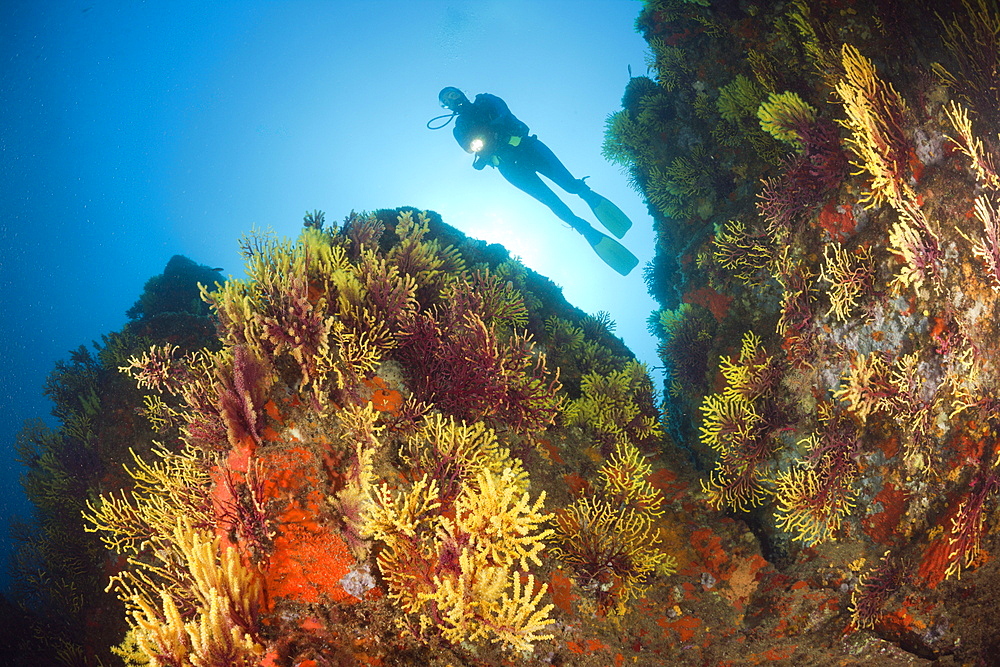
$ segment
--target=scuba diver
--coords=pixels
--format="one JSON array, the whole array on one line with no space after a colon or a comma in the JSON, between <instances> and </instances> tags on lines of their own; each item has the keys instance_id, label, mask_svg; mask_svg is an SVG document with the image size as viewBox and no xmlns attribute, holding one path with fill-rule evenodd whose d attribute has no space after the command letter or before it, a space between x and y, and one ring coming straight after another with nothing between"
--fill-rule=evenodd
<instances>
[{"instance_id":1,"label":"scuba diver","mask_svg":"<svg viewBox=\"0 0 1000 667\"><path fill-rule=\"evenodd\" d=\"M549 148L534 135L529 135L529 128L514 116L501 98L485 93L477 95L471 103L464 93L455 87L445 87L439 94L439 103L453 113L432 119L426 126L430 129L442 129L453 119L457 118L453 134L464 150L475 155L473 167L479 171L488 165L498 169L506 180L547 206L561 219L582 235L600 258L621 275L627 275L638 263L637 258L621 244L592 227L587 221L577 216L538 176L543 175L569 193L579 195L589 206L599 221L617 238L622 238L632 223L620 209L607 199L592 191L583 179L575 179ZM431 128L431 123L442 118L448 119L442 124Z\"/></svg>"}]
</instances>

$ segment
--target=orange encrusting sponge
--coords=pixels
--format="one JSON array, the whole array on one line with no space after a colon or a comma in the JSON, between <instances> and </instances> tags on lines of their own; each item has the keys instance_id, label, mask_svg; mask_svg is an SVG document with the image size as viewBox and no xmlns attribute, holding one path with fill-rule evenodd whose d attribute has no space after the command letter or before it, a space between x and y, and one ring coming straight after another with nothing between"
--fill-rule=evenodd
<instances>
[{"instance_id":1,"label":"orange encrusting sponge","mask_svg":"<svg viewBox=\"0 0 1000 667\"><path fill-rule=\"evenodd\" d=\"M351 569L354 559L339 532L321 520L323 460L305 446L297 446L283 450L277 449L261 452L261 468L266 471L265 500L278 505L273 548L265 574L265 585L268 599L290 598L303 603L318 603L324 598L334 601L354 601L354 597L345 592L339 582Z\"/></svg>"}]
</instances>

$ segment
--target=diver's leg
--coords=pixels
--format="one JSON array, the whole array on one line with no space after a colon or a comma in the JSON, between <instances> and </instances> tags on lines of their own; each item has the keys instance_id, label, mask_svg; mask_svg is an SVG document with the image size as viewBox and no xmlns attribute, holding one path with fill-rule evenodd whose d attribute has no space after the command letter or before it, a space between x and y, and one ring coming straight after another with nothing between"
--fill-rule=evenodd
<instances>
[{"instance_id":1,"label":"diver's leg","mask_svg":"<svg viewBox=\"0 0 1000 667\"><path fill-rule=\"evenodd\" d=\"M530 166L520 162L519 163L501 162L498 169L504 177L512 184L547 206L562 220L572 225L576 217L569 208L538 176Z\"/></svg>"},{"instance_id":2,"label":"diver's leg","mask_svg":"<svg viewBox=\"0 0 1000 667\"><path fill-rule=\"evenodd\" d=\"M546 185L529 165L520 159L517 163L503 162L499 165L499 171L511 184L525 192L550 208L555 215L589 239L588 232L596 231L589 223L575 215L569 207Z\"/></svg>"},{"instance_id":3,"label":"diver's leg","mask_svg":"<svg viewBox=\"0 0 1000 667\"><path fill-rule=\"evenodd\" d=\"M622 245L598 231L583 219L575 216L567 206L544 183L530 164L519 156L517 163L501 162L500 171L508 181L550 207L554 213L581 234L599 257L618 273L624 276L629 274L638 263L637 258Z\"/></svg>"},{"instance_id":4,"label":"diver's leg","mask_svg":"<svg viewBox=\"0 0 1000 667\"><path fill-rule=\"evenodd\" d=\"M540 173L550 179L569 193L578 195L586 202L600 222L616 237L622 238L632 224L628 217L610 201L590 189L583 179L575 179L551 150L542 142L532 136L524 151L524 159L519 158L519 163L526 161Z\"/></svg>"},{"instance_id":5,"label":"diver's leg","mask_svg":"<svg viewBox=\"0 0 1000 667\"><path fill-rule=\"evenodd\" d=\"M568 193L575 194L585 197L585 193L591 191L582 178L577 180L561 162L549 147L535 137L531 137L524 148L523 157L518 158L519 163L527 162L539 173L547 177Z\"/></svg>"}]
</instances>

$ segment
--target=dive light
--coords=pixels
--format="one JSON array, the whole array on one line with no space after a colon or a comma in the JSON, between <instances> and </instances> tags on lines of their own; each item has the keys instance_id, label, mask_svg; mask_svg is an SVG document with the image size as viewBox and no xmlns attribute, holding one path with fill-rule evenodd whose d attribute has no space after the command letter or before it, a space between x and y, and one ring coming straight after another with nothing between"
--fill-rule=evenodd
<instances>
[{"instance_id":1,"label":"dive light","mask_svg":"<svg viewBox=\"0 0 1000 667\"><path fill-rule=\"evenodd\" d=\"M484 140L480 137L476 137L471 141L469 146L470 152L477 153L481 151L484 148L485 144Z\"/></svg>"}]
</instances>

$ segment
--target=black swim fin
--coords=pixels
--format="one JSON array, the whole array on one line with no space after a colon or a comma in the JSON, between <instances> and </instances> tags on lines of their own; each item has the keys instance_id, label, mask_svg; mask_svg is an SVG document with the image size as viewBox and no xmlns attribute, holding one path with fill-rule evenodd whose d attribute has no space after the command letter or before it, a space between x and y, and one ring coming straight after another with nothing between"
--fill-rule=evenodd
<instances>
[{"instance_id":1,"label":"black swim fin","mask_svg":"<svg viewBox=\"0 0 1000 667\"><path fill-rule=\"evenodd\" d=\"M632 221L612 202L604 197L592 191L580 195L590 207L594 214L606 229L619 239L623 237L632 225Z\"/></svg>"}]
</instances>

